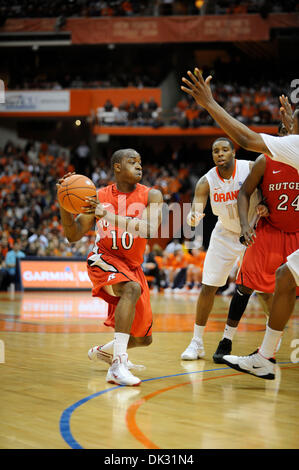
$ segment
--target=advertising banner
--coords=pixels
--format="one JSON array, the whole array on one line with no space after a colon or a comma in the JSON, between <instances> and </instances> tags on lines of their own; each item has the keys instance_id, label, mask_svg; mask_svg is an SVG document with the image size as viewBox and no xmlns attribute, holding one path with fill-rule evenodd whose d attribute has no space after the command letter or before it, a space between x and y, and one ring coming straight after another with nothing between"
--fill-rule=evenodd
<instances>
[{"instance_id":1,"label":"advertising banner","mask_svg":"<svg viewBox=\"0 0 299 470\"><path fill-rule=\"evenodd\" d=\"M86 265L86 261L62 260L32 260L20 259L20 269L21 285L24 290L70 290L91 289L92 285L87 273Z\"/></svg>"},{"instance_id":2,"label":"advertising banner","mask_svg":"<svg viewBox=\"0 0 299 470\"><path fill-rule=\"evenodd\" d=\"M0 112L32 112L30 113L39 112L68 112L70 109L70 91L5 91L5 102L0 104Z\"/></svg>"},{"instance_id":3,"label":"advertising banner","mask_svg":"<svg viewBox=\"0 0 299 470\"><path fill-rule=\"evenodd\" d=\"M118 17L113 18L105 17L67 18L66 24L60 31L70 32L72 39L72 44L83 44L156 43L199 42L250 41L269 41L271 28L279 28L298 27L299 13L271 13L265 19L259 14L210 15L155 17ZM56 19L49 18L45 19L35 18L8 18L2 29L2 33L23 32L48 32L54 30Z\"/></svg>"}]
</instances>

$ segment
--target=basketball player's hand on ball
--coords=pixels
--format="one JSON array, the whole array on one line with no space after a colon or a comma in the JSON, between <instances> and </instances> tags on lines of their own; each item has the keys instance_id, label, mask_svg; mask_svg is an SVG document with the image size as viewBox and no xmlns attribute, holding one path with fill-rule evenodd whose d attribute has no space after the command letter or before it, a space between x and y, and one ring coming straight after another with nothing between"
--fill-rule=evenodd
<instances>
[{"instance_id":1,"label":"basketball player's hand on ball","mask_svg":"<svg viewBox=\"0 0 299 470\"><path fill-rule=\"evenodd\" d=\"M61 184L62 184L65 179L75 174L75 172L68 172L68 173L61 178L60 178L56 184L57 190Z\"/></svg>"},{"instance_id":2,"label":"basketball player's hand on ball","mask_svg":"<svg viewBox=\"0 0 299 470\"><path fill-rule=\"evenodd\" d=\"M261 217L267 217L269 216L269 212L268 207L264 204L258 204L256 208L256 210L257 214Z\"/></svg>"},{"instance_id":3,"label":"basketball player's hand on ball","mask_svg":"<svg viewBox=\"0 0 299 470\"><path fill-rule=\"evenodd\" d=\"M195 227L199 224L200 220L206 215L203 213L201 213L197 211L193 211L195 212L189 212L189 214L187 216L187 224L191 227Z\"/></svg>"},{"instance_id":4,"label":"basketball player's hand on ball","mask_svg":"<svg viewBox=\"0 0 299 470\"><path fill-rule=\"evenodd\" d=\"M256 235L256 234L253 228L250 227L250 225L246 225L248 226L243 226L241 227L241 231L240 242L247 247L253 245L255 241Z\"/></svg>"},{"instance_id":5,"label":"basketball player's hand on ball","mask_svg":"<svg viewBox=\"0 0 299 470\"><path fill-rule=\"evenodd\" d=\"M107 213L107 212L103 207L101 203L93 198L89 197L88 196L85 200L88 205L84 211L85 214L94 214L97 219L100 219L104 217Z\"/></svg>"}]
</instances>

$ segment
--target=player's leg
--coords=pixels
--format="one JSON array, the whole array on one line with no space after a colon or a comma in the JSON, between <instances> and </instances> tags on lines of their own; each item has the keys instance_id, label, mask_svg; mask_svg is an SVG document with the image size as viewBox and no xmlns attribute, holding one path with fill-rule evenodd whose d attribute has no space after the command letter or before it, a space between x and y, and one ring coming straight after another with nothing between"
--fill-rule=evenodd
<instances>
[{"instance_id":1,"label":"player's leg","mask_svg":"<svg viewBox=\"0 0 299 470\"><path fill-rule=\"evenodd\" d=\"M202 277L202 286L197 303L193 337L190 344L180 357L185 360L193 360L204 356L203 335L204 329L213 306L215 295L219 287L225 285L228 277L237 260L243 252L244 248L239 241L238 235L226 230L218 221L212 233L208 250L205 258Z\"/></svg>"},{"instance_id":2,"label":"player's leg","mask_svg":"<svg viewBox=\"0 0 299 470\"><path fill-rule=\"evenodd\" d=\"M128 365L128 357L127 352L131 329L135 315L135 306L141 294L141 287L138 282L131 281L112 285L114 295L120 298L114 311L115 319L115 328L113 350L113 357L112 364L108 370L106 378L107 382L121 385L134 386L139 385L141 381L130 372Z\"/></svg>"},{"instance_id":3,"label":"player's leg","mask_svg":"<svg viewBox=\"0 0 299 470\"><path fill-rule=\"evenodd\" d=\"M256 292L258 299L261 305L266 316L269 317L272 306L273 300L273 294L266 293L260 292Z\"/></svg>"},{"instance_id":4,"label":"player's leg","mask_svg":"<svg viewBox=\"0 0 299 470\"><path fill-rule=\"evenodd\" d=\"M254 244L246 249L238 275L236 280L237 288L231 302L225 333L226 339L223 339L223 345L227 346L227 351L219 345L220 350L215 352L215 362L219 363L223 362L222 357L230 354L231 350L230 343L233 338L240 320L245 310L251 294L255 290L268 293L268 306L271 302L270 298L275 286L275 272L278 267L283 261L283 256L284 238L279 230L272 228L269 223L260 220L257 230L257 236ZM271 250L269 250L269 244L271 240Z\"/></svg>"},{"instance_id":5,"label":"player's leg","mask_svg":"<svg viewBox=\"0 0 299 470\"><path fill-rule=\"evenodd\" d=\"M275 292L271 309L268 323L262 344L259 350L248 356L224 356L223 359L226 364L235 369L266 379L275 379L275 370L274 366L275 362L273 358L283 331L293 311L296 298L296 288L299 284L299 250L288 257L287 263L281 266L276 272Z\"/></svg>"},{"instance_id":6,"label":"player's leg","mask_svg":"<svg viewBox=\"0 0 299 470\"><path fill-rule=\"evenodd\" d=\"M269 318L264 339L259 351L265 358L273 357L276 351L277 344L280 339L285 326L287 323L291 315L294 308L296 297L296 282L294 276L286 263L276 271L276 286Z\"/></svg>"},{"instance_id":7,"label":"player's leg","mask_svg":"<svg viewBox=\"0 0 299 470\"><path fill-rule=\"evenodd\" d=\"M238 326L240 319L241 319L246 308L250 297L253 291L252 289L246 287L241 285L237 285L235 292L231 300L227 321L224 330L222 338L213 356L214 363L223 363L222 359L224 355L230 354L232 347L232 342Z\"/></svg>"},{"instance_id":8,"label":"player's leg","mask_svg":"<svg viewBox=\"0 0 299 470\"><path fill-rule=\"evenodd\" d=\"M135 337L131 335L128 344L128 349L138 347L149 346L151 343L152 345L152 336L139 337Z\"/></svg>"},{"instance_id":9,"label":"player's leg","mask_svg":"<svg viewBox=\"0 0 299 470\"><path fill-rule=\"evenodd\" d=\"M88 358L99 360L106 362L110 365L106 379L108 382L123 385L139 385L141 380L131 374L130 370L136 368L128 359L127 350L130 337L130 331L135 315L135 307L141 293L141 287L138 282L128 281L102 286L102 295L110 297L108 298L117 297L118 301L114 304L109 304L108 312L109 326L114 324L115 331L113 340L102 346L95 346L88 351ZM106 301L110 300L104 297Z\"/></svg>"}]
</instances>

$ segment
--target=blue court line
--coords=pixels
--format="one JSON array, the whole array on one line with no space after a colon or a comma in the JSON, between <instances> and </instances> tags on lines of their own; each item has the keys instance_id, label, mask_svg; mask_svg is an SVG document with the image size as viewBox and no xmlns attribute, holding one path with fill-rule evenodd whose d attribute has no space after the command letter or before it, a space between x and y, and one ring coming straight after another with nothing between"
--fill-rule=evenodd
<instances>
[{"instance_id":1,"label":"blue court line","mask_svg":"<svg viewBox=\"0 0 299 470\"><path fill-rule=\"evenodd\" d=\"M63 411L60 420L60 432L62 437L69 446L73 449L84 449L75 439L72 434L70 427L70 421L72 413L78 408L82 405L91 400L104 394L120 388L125 386L117 385L117 386L104 390L97 392L82 399L76 402L72 405ZM228 366L223 368L205 370L199 371L188 372L170 375L158 377L142 380L142 384L143 383L156 380L181 376L206 372L210 372L224 370L231 370ZM292 364L292 362L281 362L277 364Z\"/></svg>"}]
</instances>

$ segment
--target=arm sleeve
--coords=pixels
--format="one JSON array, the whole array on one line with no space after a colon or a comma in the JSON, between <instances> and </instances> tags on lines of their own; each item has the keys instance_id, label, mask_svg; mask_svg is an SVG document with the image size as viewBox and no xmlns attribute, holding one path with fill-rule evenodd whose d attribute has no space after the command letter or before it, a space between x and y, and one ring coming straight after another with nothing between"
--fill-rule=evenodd
<instances>
[{"instance_id":1,"label":"arm sleeve","mask_svg":"<svg viewBox=\"0 0 299 470\"><path fill-rule=\"evenodd\" d=\"M260 133L260 134L269 150L269 157L274 160L290 165L299 171L299 135L291 135L280 137Z\"/></svg>"}]
</instances>

